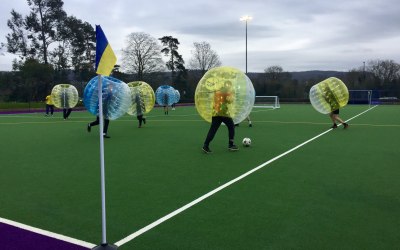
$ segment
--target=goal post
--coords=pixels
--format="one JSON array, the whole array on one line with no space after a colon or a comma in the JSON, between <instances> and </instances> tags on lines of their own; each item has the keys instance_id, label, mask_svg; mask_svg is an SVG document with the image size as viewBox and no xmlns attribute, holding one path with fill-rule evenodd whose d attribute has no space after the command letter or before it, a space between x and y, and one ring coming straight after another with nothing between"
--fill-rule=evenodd
<instances>
[{"instance_id":1,"label":"goal post","mask_svg":"<svg viewBox=\"0 0 400 250\"><path fill-rule=\"evenodd\" d=\"M368 104L370 107L372 103L372 98L373 90L349 90L349 99L348 103L351 104Z\"/></svg>"},{"instance_id":2,"label":"goal post","mask_svg":"<svg viewBox=\"0 0 400 250\"><path fill-rule=\"evenodd\" d=\"M255 102L253 107L256 108L271 108L273 109L280 108L279 97L277 96L255 96Z\"/></svg>"}]
</instances>

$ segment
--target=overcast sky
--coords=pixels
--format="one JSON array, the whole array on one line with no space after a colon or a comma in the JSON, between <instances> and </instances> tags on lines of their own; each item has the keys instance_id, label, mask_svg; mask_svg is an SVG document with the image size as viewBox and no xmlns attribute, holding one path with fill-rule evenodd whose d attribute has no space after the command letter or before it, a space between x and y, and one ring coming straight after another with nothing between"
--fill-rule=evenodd
<instances>
[{"instance_id":1,"label":"overcast sky","mask_svg":"<svg viewBox=\"0 0 400 250\"><path fill-rule=\"evenodd\" d=\"M379 59L391 59L400 64L400 0L332 0L211 0L171 0L167 1L153 0L142 1L124 0L64 0L64 9L67 13L93 25L100 24L107 37L109 42L119 58L121 49L124 48L127 35L133 32L145 32L156 38L164 36L172 36L178 39L180 43L178 51L182 55L186 63L190 60L194 42L207 41L219 55L223 65L236 67L245 71L245 23L239 20L242 15L249 15L254 18L248 22L248 72L263 72L266 67L279 64L285 71L330 70L347 71L353 68L362 67L364 61ZM7 20L11 17L10 13L13 8L25 16L29 10L26 0L0 0L0 42L6 42L5 35L11 31L7 26ZM3 55L0 55L0 70L11 70L12 55L3 51Z\"/></svg>"}]
</instances>

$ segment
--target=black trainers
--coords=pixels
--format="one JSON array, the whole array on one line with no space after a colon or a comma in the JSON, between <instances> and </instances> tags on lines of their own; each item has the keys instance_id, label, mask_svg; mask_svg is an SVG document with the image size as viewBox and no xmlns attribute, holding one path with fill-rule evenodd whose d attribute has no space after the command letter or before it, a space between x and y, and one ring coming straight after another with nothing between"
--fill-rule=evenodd
<instances>
[{"instance_id":1,"label":"black trainers","mask_svg":"<svg viewBox=\"0 0 400 250\"><path fill-rule=\"evenodd\" d=\"M87 131L90 132L91 132L91 127L90 122L87 126Z\"/></svg>"},{"instance_id":2,"label":"black trainers","mask_svg":"<svg viewBox=\"0 0 400 250\"><path fill-rule=\"evenodd\" d=\"M232 144L234 145L231 145L228 147L229 151L238 151L239 149L236 145Z\"/></svg>"},{"instance_id":3,"label":"black trainers","mask_svg":"<svg viewBox=\"0 0 400 250\"><path fill-rule=\"evenodd\" d=\"M112 138L106 134L103 134L103 137L106 138Z\"/></svg>"},{"instance_id":4,"label":"black trainers","mask_svg":"<svg viewBox=\"0 0 400 250\"><path fill-rule=\"evenodd\" d=\"M205 153L210 154L208 153L212 153L212 152L208 146L203 146L202 149Z\"/></svg>"},{"instance_id":5,"label":"black trainers","mask_svg":"<svg viewBox=\"0 0 400 250\"><path fill-rule=\"evenodd\" d=\"M347 123L343 123L344 129L347 129L349 125Z\"/></svg>"},{"instance_id":6,"label":"black trainers","mask_svg":"<svg viewBox=\"0 0 400 250\"><path fill-rule=\"evenodd\" d=\"M254 126L250 123L249 126L250 127Z\"/></svg>"},{"instance_id":7,"label":"black trainers","mask_svg":"<svg viewBox=\"0 0 400 250\"><path fill-rule=\"evenodd\" d=\"M337 124L332 124L334 125L330 128L335 129L337 128Z\"/></svg>"}]
</instances>

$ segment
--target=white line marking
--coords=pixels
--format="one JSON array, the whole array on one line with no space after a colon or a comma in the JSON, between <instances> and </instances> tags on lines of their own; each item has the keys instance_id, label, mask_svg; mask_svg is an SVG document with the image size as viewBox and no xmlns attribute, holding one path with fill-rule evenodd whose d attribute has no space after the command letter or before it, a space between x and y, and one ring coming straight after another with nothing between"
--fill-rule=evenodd
<instances>
[{"instance_id":1,"label":"white line marking","mask_svg":"<svg viewBox=\"0 0 400 250\"><path fill-rule=\"evenodd\" d=\"M253 173L260 169L281 158L286 155L307 144L312 141L333 130L332 128L306 141L283 153L275 157L253 169L226 183L207 193L191 202L172 212L161 218L146 226L126 237L115 243L114 244L119 247L155 227L178 214L193 206L216 193L229 186L235 183ZM376 107L375 105L367 110L347 120L347 122L359 116Z\"/></svg>"},{"instance_id":2,"label":"white line marking","mask_svg":"<svg viewBox=\"0 0 400 250\"><path fill-rule=\"evenodd\" d=\"M97 245L83 241L66 236L37 228L20 223L6 219L0 217L0 222L6 224L26 230L56 239L71 243L77 245L91 249L95 247Z\"/></svg>"}]
</instances>

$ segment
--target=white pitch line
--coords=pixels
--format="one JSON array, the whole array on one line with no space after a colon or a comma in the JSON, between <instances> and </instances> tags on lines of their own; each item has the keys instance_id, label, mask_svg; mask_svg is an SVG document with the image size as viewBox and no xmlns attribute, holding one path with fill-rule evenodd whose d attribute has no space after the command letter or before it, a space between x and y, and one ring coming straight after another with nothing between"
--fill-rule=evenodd
<instances>
[{"instance_id":1,"label":"white pitch line","mask_svg":"<svg viewBox=\"0 0 400 250\"><path fill-rule=\"evenodd\" d=\"M40 234L49 237L67 242L84 247L91 249L95 247L97 245L80 240L66 236L37 228L30 226L17 222L6 219L0 217L0 222L6 224L26 230L32 232Z\"/></svg>"},{"instance_id":2,"label":"white pitch line","mask_svg":"<svg viewBox=\"0 0 400 250\"><path fill-rule=\"evenodd\" d=\"M114 244L119 247L155 227L178 214L193 206L216 193L229 186L235 183L253 173L260 169L281 158L286 155L307 144L312 141L333 130L331 127L330 129L304 142L281 154L273 158L253 169L226 183L209 192L187 204L146 226L126 237L115 243ZM369 111L377 106L376 105L361 113L347 120L346 122L351 120Z\"/></svg>"}]
</instances>

